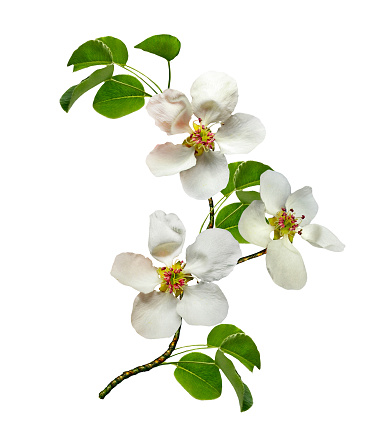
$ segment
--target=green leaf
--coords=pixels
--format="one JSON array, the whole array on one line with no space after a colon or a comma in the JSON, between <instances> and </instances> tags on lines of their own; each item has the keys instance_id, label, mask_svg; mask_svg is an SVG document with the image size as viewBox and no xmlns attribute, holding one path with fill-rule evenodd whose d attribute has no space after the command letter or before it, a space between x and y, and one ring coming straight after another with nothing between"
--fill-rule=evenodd
<instances>
[{"instance_id":1,"label":"green leaf","mask_svg":"<svg viewBox=\"0 0 386 445\"><path fill-rule=\"evenodd\" d=\"M261 365L260 360L260 355L258 350L254 342L250 337L243 333L237 333L227 337L221 344L219 349L224 352L236 358L243 364L252 372L255 365L259 370Z\"/></svg>"},{"instance_id":2,"label":"green leaf","mask_svg":"<svg viewBox=\"0 0 386 445\"><path fill-rule=\"evenodd\" d=\"M211 357L201 353L193 352L182 357L178 363L174 375L176 379L190 395L199 400L210 400L218 398L221 394L222 390L222 382L219 369Z\"/></svg>"},{"instance_id":3,"label":"green leaf","mask_svg":"<svg viewBox=\"0 0 386 445\"><path fill-rule=\"evenodd\" d=\"M261 198L260 193L259 193L255 191L236 191L236 194L240 201L241 202L245 204L249 204L255 200L261 200Z\"/></svg>"},{"instance_id":4,"label":"green leaf","mask_svg":"<svg viewBox=\"0 0 386 445\"><path fill-rule=\"evenodd\" d=\"M126 45L120 40L111 36L105 36L107 37L102 37L95 40L101 41L109 48L112 54L113 62L120 65L125 65L128 59L128 51Z\"/></svg>"},{"instance_id":5,"label":"green leaf","mask_svg":"<svg viewBox=\"0 0 386 445\"><path fill-rule=\"evenodd\" d=\"M241 216L244 211L248 206L248 204L239 203L233 203L223 207L217 215L215 222L215 226L218 228L224 229L229 231L239 243L248 243L241 235L238 229L238 224Z\"/></svg>"},{"instance_id":6,"label":"green leaf","mask_svg":"<svg viewBox=\"0 0 386 445\"><path fill-rule=\"evenodd\" d=\"M67 66L74 65L73 71L77 71L91 66L100 65L110 65L113 61L112 54L108 46L104 45L106 44L101 41L97 40L90 40L81 45L77 50L75 50L68 62Z\"/></svg>"},{"instance_id":7,"label":"green leaf","mask_svg":"<svg viewBox=\"0 0 386 445\"><path fill-rule=\"evenodd\" d=\"M237 396L239 400L240 408L241 412L247 411L253 404L253 399L249 389L243 382L240 377L235 368L233 362L229 359L219 350L217 350L215 358L215 362L217 365L223 372L230 382L234 388Z\"/></svg>"},{"instance_id":8,"label":"green leaf","mask_svg":"<svg viewBox=\"0 0 386 445\"><path fill-rule=\"evenodd\" d=\"M97 70L88 77L83 80L78 84L68 89L62 96L60 100L60 104L64 111L68 112L76 100L82 95L89 90L102 82L108 80L113 75L114 65L108 65L107 67Z\"/></svg>"},{"instance_id":9,"label":"green leaf","mask_svg":"<svg viewBox=\"0 0 386 445\"><path fill-rule=\"evenodd\" d=\"M226 196L226 195L230 195L233 191L235 191L234 179L234 175L237 169L240 165L244 163L243 161L241 162L235 162L228 164L229 172L229 178L227 186L222 190L221 191L222 194Z\"/></svg>"},{"instance_id":10,"label":"green leaf","mask_svg":"<svg viewBox=\"0 0 386 445\"><path fill-rule=\"evenodd\" d=\"M207 345L209 346L220 347L221 343L229 336L238 333L243 333L243 331L237 327L231 324L221 324L216 326L212 329L208 335L207 340Z\"/></svg>"},{"instance_id":11,"label":"green leaf","mask_svg":"<svg viewBox=\"0 0 386 445\"><path fill-rule=\"evenodd\" d=\"M256 185L260 185L260 178L261 174L268 170L272 170L272 168L266 165L259 162L253 161L247 161L240 165L237 169L234 175L234 182L236 190L241 190L248 187Z\"/></svg>"},{"instance_id":12,"label":"green leaf","mask_svg":"<svg viewBox=\"0 0 386 445\"><path fill-rule=\"evenodd\" d=\"M181 45L180 41L175 37L170 35L162 34L160 35L156 35L151 37L136 45L135 48L142 49L142 50L159 56L169 61L173 60L179 53Z\"/></svg>"},{"instance_id":13,"label":"green leaf","mask_svg":"<svg viewBox=\"0 0 386 445\"><path fill-rule=\"evenodd\" d=\"M145 94L143 86L139 80L132 76L128 75L116 75L104 83L98 91L94 99L93 106L97 112L105 116L113 119L122 117L138 110L143 107L145 102L144 98Z\"/></svg>"}]
</instances>

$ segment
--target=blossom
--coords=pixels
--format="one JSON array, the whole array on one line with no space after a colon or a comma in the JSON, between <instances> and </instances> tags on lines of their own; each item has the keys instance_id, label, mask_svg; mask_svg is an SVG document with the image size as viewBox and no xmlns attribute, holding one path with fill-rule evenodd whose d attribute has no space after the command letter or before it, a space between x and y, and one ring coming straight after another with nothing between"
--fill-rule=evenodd
<instances>
[{"instance_id":1,"label":"blossom","mask_svg":"<svg viewBox=\"0 0 386 445\"><path fill-rule=\"evenodd\" d=\"M286 289L300 289L305 285L307 278L306 270L300 252L293 246L294 236L299 235L313 246L337 252L342 251L345 246L329 229L317 224L310 224L317 213L318 206L313 196L311 187L306 186L292 193L288 180L280 173L273 171L266 171L261 175L260 184L261 200L253 201L240 218L238 227L241 235L250 243L266 248L266 265L269 273L276 284ZM266 213L274 216L266 218ZM273 231L273 239L270 238Z\"/></svg>"},{"instance_id":2,"label":"blossom","mask_svg":"<svg viewBox=\"0 0 386 445\"><path fill-rule=\"evenodd\" d=\"M188 195L196 199L207 199L216 194L227 185L229 177L228 163L224 154L243 154L248 153L258 145L265 138L265 130L259 119L251 115L242 113L232 114L238 99L238 91L236 81L224 73L208 72L196 79L191 88L192 103L183 93L173 89L167 89L161 94L156 95L151 98L146 108L158 127L169 135L188 133L189 135L182 143L176 145L170 142L158 145L149 154L146 161L149 168L155 176L166 176L179 173L183 188ZM197 117L192 129L189 124L193 114ZM212 128L212 124L221 124L217 132ZM215 141L219 147L219 151L215 151Z\"/></svg>"},{"instance_id":3,"label":"blossom","mask_svg":"<svg viewBox=\"0 0 386 445\"><path fill-rule=\"evenodd\" d=\"M131 318L132 324L136 331L145 338L163 338L172 336L181 324L181 317L190 325L212 326L223 321L228 313L228 302L218 285L211 283L228 275L234 268L241 255L239 244L228 231L216 228L207 230L198 235L194 243L186 248L186 262L175 259L181 253L185 238L185 226L175 214L166 214L159 209L150 216L149 240L148 244L151 255L157 260L163 263L163 267L155 267L150 259L142 255L133 253L121 253L116 257L110 274L121 283L130 286L140 292L135 299Z\"/></svg>"}]
</instances>

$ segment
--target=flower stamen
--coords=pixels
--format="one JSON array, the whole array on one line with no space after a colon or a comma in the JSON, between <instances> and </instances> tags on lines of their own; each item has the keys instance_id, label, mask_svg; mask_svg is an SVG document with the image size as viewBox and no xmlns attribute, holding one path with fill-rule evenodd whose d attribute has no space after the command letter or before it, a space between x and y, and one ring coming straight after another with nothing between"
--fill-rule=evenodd
<instances>
[{"instance_id":1,"label":"flower stamen","mask_svg":"<svg viewBox=\"0 0 386 445\"><path fill-rule=\"evenodd\" d=\"M198 156L202 155L203 153L214 149L215 134L211 132L209 128L202 124L202 119L198 118L199 123L193 122L193 132L189 136L182 144L188 147L193 147L195 150L195 155Z\"/></svg>"},{"instance_id":2,"label":"flower stamen","mask_svg":"<svg viewBox=\"0 0 386 445\"><path fill-rule=\"evenodd\" d=\"M194 278L189 274L183 273L183 270L186 264L185 265L183 261L179 261L169 267L160 267L157 271L162 281L160 288L160 291L170 293L177 297L181 296L183 292L183 288L187 285L188 281L192 280Z\"/></svg>"}]
</instances>

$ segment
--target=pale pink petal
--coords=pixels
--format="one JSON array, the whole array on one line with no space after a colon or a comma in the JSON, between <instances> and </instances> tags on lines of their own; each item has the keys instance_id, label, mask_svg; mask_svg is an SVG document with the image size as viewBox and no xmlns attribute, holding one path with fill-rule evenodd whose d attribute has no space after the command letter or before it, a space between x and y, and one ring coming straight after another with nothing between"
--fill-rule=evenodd
<instances>
[{"instance_id":1,"label":"pale pink petal","mask_svg":"<svg viewBox=\"0 0 386 445\"><path fill-rule=\"evenodd\" d=\"M227 161L224 155L219 152L208 151L197 157L197 162L195 166L180 173L180 177L183 188L187 194L193 198L201 200L207 199L213 196L221 190L226 187L229 177L229 171Z\"/></svg>"},{"instance_id":2,"label":"pale pink petal","mask_svg":"<svg viewBox=\"0 0 386 445\"><path fill-rule=\"evenodd\" d=\"M239 244L231 234L231 233L225 230L216 228L206 230L197 236L195 242L186 249L186 266L185 271L193 274L203 281L216 281L228 275L233 270L242 254Z\"/></svg>"},{"instance_id":3,"label":"pale pink petal","mask_svg":"<svg viewBox=\"0 0 386 445\"><path fill-rule=\"evenodd\" d=\"M192 105L194 115L202 119L205 125L216 122L225 121L230 117L238 101L238 88L235 80L224 73L215 72L211 71L204 74L197 78L191 87Z\"/></svg>"},{"instance_id":4,"label":"pale pink petal","mask_svg":"<svg viewBox=\"0 0 386 445\"><path fill-rule=\"evenodd\" d=\"M168 214L160 210L159 210L150 215L149 239L148 243L149 251L154 258L169 266L172 265L173 259L177 257L181 251L185 240L185 235L186 231L184 226L178 216L172 213Z\"/></svg>"},{"instance_id":5,"label":"pale pink petal","mask_svg":"<svg viewBox=\"0 0 386 445\"><path fill-rule=\"evenodd\" d=\"M312 187L306 186L290 195L287 200L285 206L287 210L293 209L296 217L300 217L304 215L305 217L300 224L301 226L305 226L310 223L317 213L318 209L318 205L315 200L312 194Z\"/></svg>"},{"instance_id":6,"label":"pale pink petal","mask_svg":"<svg viewBox=\"0 0 386 445\"><path fill-rule=\"evenodd\" d=\"M285 176L278 172L270 170L267 170L261 175L260 180L260 192L261 198L265 205L267 213L274 215L284 207L287 199L291 192L291 188L289 183Z\"/></svg>"},{"instance_id":7,"label":"pale pink petal","mask_svg":"<svg viewBox=\"0 0 386 445\"><path fill-rule=\"evenodd\" d=\"M248 114L240 113L236 113L226 120L224 124L220 127L215 136L215 139L219 146L222 153L227 154L244 154L248 153L264 140L266 134L265 129L260 120L256 117Z\"/></svg>"},{"instance_id":8,"label":"pale pink petal","mask_svg":"<svg viewBox=\"0 0 386 445\"><path fill-rule=\"evenodd\" d=\"M238 228L241 235L246 241L261 247L266 247L271 240L270 235L274 228L266 222L265 215L265 206L263 202L259 200L254 200L242 214L238 224Z\"/></svg>"},{"instance_id":9,"label":"pale pink petal","mask_svg":"<svg viewBox=\"0 0 386 445\"><path fill-rule=\"evenodd\" d=\"M150 152L146 159L146 162L151 172L158 177L172 175L191 168L196 164L196 158L194 154L194 149L180 144L176 145L168 141L167 143L158 145Z\"/></svg>"},{"instance_id":10,"label":"pale pink petal","mask_svg":"<svg viewBox=\"0 0 386 445\"><path fill-rule=\"evenodd\" d=\"M200 283L197 285L189 286L185 287L183 297L177 304L177 312L188 324L193 325L212 326L222 322L226 318L228 311L228 303L220 288L216 284L210 283Z\"/></svg>"},{"instance_id":11,"label":"pale pink petal","mask_svg":"<svg viewBox=\"0 0 386 445\"><path fill-rule=\"evenodd\" d=\"M192 107L187 97L182 93L176 90L170 89L166 89L162 94L158 94L151 97L146 107L147 110L151 117L155 119L155 124L169 135L184 133L190 133L191 131L189 124L192 114Z\"/></svg>"},{"instance_id":12,"label":"pale pink petal","mask_svg":"<svg viewBox=\"0 0 386 445\"><path fill-rule=\"evenodd\" d=\"M266 258L266 265L272 279L277 285L289 290L291 289L296 290L303 288L307 280L306 270L301 256L299 252L289 240L286 235L284 238L272 241L268 244Z\"/></svg>"},{"instance_id":13,"label":"pale pink petal","mask_svg":"<svg viewBox=\"0 0 386 445\"><path fill-rule=\"evenodd\" d=\"M133 308L131 319L132 324L137 333L146 338L151 339L171 337L177 330L181 323L181 319L176 310L178 300L172 294L163 292L154 291L146 294L141 293L134 299Z\"/></svg>"},{"instance_id":14,"label":"pale pink petal","mask_svg":"<svg viewBox=\"0 0 386 445\"><path fill-rule=\"evenodd\" d=\"M316 224L311 224L302 228L302 238L309 242L313 246L326 249L331 251L340 252L344 250L345 245L328 229L323 226Z\"/></svg>"},{"instance_id":15,"label":"pale pink petal","mask_svg":"<svg viewBox=\"0 0 386 445\"><path fill-rule=\"evenodd\" d=\"M144 293L151 292L157 285L161 283L161 279L158 275L157 270L152 264L151 260L139 254L131 253L122 253L117 255L113 264L111 272L111 275L121 283Z\"/></svg>"}]
</instances>

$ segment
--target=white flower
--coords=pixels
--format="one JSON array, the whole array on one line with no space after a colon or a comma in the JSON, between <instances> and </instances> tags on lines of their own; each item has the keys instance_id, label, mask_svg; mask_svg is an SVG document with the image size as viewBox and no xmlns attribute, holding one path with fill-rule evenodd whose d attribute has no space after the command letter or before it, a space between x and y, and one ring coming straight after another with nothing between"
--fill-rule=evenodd
<instances>
[{"instance_id":1,"label":"white flower","mask_svg":"<svg viewBox=\"0 0 386 445\"><path fill-rule=\"evenodd\" d=\"M146 161L149 168L155 176L165 176L179 173L183 188L188 195L196 199L207 199L214 195L226 186L229 178L229 172L227 162L224 154L243 154L248 153L258 145L265 138L265 130L259 119L251 115L242 113L232 114L238 99L238 91L236 81L224 73L209 72L202 75L193 83L191 90L192 102L182 93L176 90L168 89L161 94L156 95L151 98L146 108L149 113L155 120L156 125L169 135L184 133L190 134L181 144L176 145L170 142L158 145L154 149L148 156ZM212 132L210 124L222 123L216 134ZM199 119L193 123L193 130L189 124L193 113ZM221 151L214 151L216 141Z\"/></svg>"},{"instance_id":2,"label":"white flower","mask_svg":"<svg viewBox=\"0 0 386 445\"><path fill-rule=\"evenodd\" d=\"M241 255L239 244L228 231L216 228L207 230L198 235L195 242L186 249L186 263L175 259L181 252L185 238L185 227L175 214L167 214L159 210L150 215L149 242L149 249L152 256L163 263L164 267L155 267L150 259L139 254L129 253L121 253L115 259L111 273L119 282L132 287L140 292L134 301L131 322L136 331L145 338L162 338L172 336L181 324L181 316L188 324L210 326L223 322L228 312L228 303L220 288L211 282L216 281L226 276L232 271ZM201 280L198 284L187 285L194 280L194 276ZM159 285L159 290L153 290Z\"/></svg>"},{"instance_id":3,"label":"white flower","mask_svg":"<svg viewBox=\"0 0 386 445\"><path fill-rule=\"evenodd\" d=\"M266 259L266 266L274 282L285 289L301 289L305 284L307 279L306 270L300 253L293 245L294 236L297 234L314 246L337 252L342 251L345 246L331 231L320 225L310 223L317 214L318 206L313 196L311 187L307 186L291 194L291 188L287 179L280 173L272 171L266 171L261 175L260 184L261 200L253 201L247 209L243 212L238 225L240 233L246 240L255 245L267 248ZM266 213L274 216L268 218L268 224L266 218ZM273 239L270 237L272 230L274 234Z\"/></svg>"}]
</instances>

